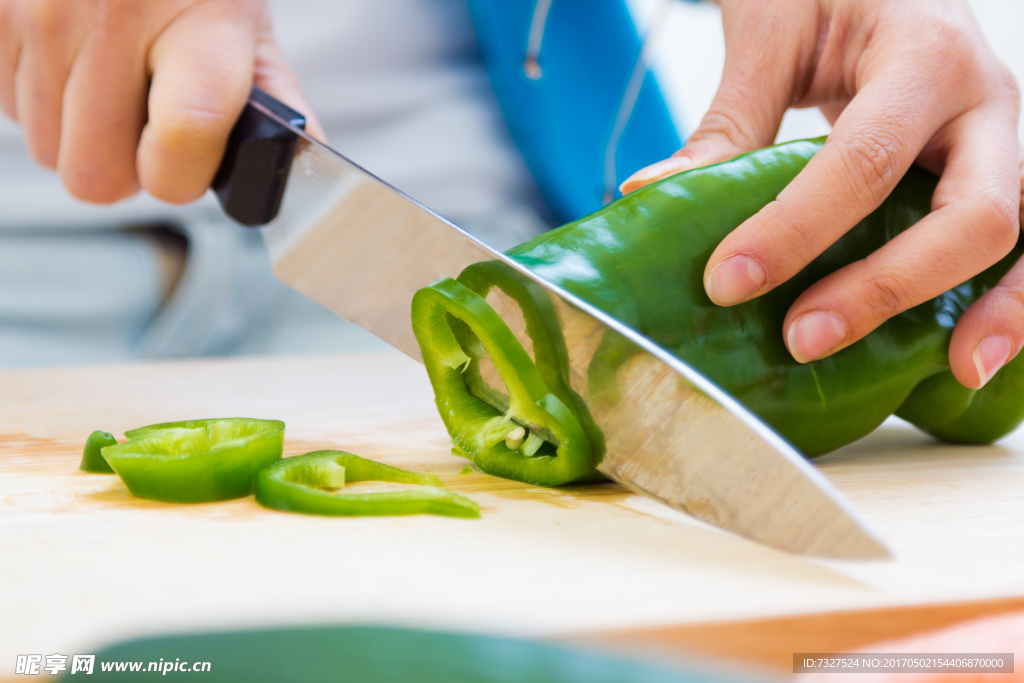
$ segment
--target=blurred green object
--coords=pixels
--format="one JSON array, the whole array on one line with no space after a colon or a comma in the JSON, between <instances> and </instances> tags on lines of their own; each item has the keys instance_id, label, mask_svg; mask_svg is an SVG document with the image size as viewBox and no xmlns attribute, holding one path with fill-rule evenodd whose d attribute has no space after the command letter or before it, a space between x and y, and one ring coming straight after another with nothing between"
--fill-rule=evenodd
<instances>
[{"instance_id":1,"label":"blurred green object","mask_svg":"<svg viewBox=\"0 0 1024 683\"><path fill-rule=\"evenodd\" d=\"M725 683L739 679L598 654L584 650L512 639L376 627L312 627L288 629L170 636L133 641L106 649L96 654L93 682L152 680L156 670L147 670L148 664L210 662L209 671L169 671L160 677L200 679L206 683L250 683L254 681L272 681L276 683L421 683ZM141 663L140 671L103 671L105 665L124 662ZM71 665L61 680L69 680Z\"/></svg>"}]
</instances>

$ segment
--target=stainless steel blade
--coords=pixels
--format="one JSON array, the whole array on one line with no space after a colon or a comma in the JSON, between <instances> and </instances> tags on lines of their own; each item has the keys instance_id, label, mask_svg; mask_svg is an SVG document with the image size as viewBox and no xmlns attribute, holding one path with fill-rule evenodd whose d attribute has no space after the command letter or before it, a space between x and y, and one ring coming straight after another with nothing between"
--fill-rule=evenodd
<instances>
[{"instance_id":1,"label":"stainless steel blade","mask_svg":"<svg viewBox=\"0 0 1024 683\"><path fill-rule=\"evenodd\" d=\"M277 278L348 320L357 323L414 358L422 360L409 320L412 294L442 276L456 277L470 263L499 259L544 286L557 307L569 351L573 389L582 396L607 440L607 454L597 468L611 479L723 529L786 551L834 558L875 558L888 556L888 551L838 491L781 437L712 382L672 354L572 294L549 283L286 122L300 138L279 217L263 231ZM592 399L587 384L588 370L598 344L608 335L623 335L643 349L617 370L617 401ZM512 300L499 294L487 297L514 331L521 314Z\"/></svg>"}]
</instances>

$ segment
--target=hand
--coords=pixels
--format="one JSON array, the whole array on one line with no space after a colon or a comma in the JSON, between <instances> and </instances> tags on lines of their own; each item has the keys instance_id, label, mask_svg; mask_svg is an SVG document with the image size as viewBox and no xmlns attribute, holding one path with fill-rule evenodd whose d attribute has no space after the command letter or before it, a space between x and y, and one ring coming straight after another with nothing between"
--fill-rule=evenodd
<instances>
[{"instance_id":1,"label":"hand","mask_svg":"<svg viewBox=\"0 0 1024 683\"><path fill-rule=\"evenodd\" d=\"M941 176L928 216L864 260L849 265L812 286L793 303L784 322L784 340L795 359L803 363L825 357L861 339L891 316L937 296L990 266L1011 251L1020 233L1023 170L1018 151L1019 88L1010 71L990 50L964 0L721 0L727 55L721 85L697 131L675 156L640 171L623 184L624 193L682 170L726 160L738 154L772 144L787 107L819 106L834 127L827 143L777 199L732 232L715 250L704 272L707 294L717 305L730 306L764 294L793 276L880 204L915 160ZM967 387L979 388L1024 346L1024 261L963 315L954 330L949 352L952 371Z\"/></svg>"},{"instance_id":2,"label":"hand","mask_svg":"<svg viewBox=\"0 0 1024 683\"><path fill-rule=\"evenodd\" d=\"M144 189L157 198L178 204L194 200L206 191L219 164L230 131L244 105L253 82L298 110L310 112L295 78L274 41L266 8L262 0L0 0L0 106L20 123L29 152L42 165L55 169L72 195L91 202L111 203ZM308 124L312 133L322 135L315 119Z\"/></svg>"}]
</instances>

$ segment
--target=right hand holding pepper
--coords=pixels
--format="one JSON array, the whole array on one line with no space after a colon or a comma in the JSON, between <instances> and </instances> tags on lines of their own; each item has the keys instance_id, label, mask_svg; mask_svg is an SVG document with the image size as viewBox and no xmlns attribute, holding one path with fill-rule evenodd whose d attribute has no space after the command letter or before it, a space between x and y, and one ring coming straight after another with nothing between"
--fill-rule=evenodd
<instances>
[{"instance_id":1,"label":"right hand holding pepper","mask_svg":"<svg viewBox=\"0 0 1024 683\"><path fill-rule=\"evenodd\" d=\"M706 264L705 283L710 300L727 307L758 297L787 281L882 203L914 161L942 176L928 216L874 253L813 284L792 306L781 331L792 356L801 363L821 359L853 344L888 319L960 284L1005 257L1020 237L1022 170L1018 163L1017 125L1020 111L1020 87L986 42L965 0L720 0L726 41L726 57L722 81L711 108L685 146L671 158L640 170L622 185L625 193L670 174L722 161L772 143L787 107L818 106L834 126L824 147L780 196L724 239ZM1023 260L959 319L950 342L949 361L956 378L967 387L980 388L1024 347L1024 264Z\"/></svg>"},{"instance_id":2,"label":"right hand holding pepper","mask_svg":"<svg viewBox=\"0 0 1024 683\"><path fill-rule=\"evenodd\" d=\"M77 198L98 203L112 203L144 189L157 198L174 203L190 202L205 193L220 162L228 136L254 83L309 117L309 112L297 80L273 39L267 9L262 0L0 0L0 106L21 125L29 152L40 164L57 170L65 186ZM307 130L322 138L318 122L308 119Z\"/></svg>"}]
</instances>

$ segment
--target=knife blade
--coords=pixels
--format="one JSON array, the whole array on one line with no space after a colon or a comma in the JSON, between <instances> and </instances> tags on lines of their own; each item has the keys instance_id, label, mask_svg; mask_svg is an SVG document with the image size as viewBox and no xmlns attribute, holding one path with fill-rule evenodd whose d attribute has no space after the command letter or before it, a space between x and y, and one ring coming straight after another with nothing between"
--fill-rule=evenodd
<instances>
[{"instance_id":1,"label":"knife blade","mask_svg":"<svg viewBox=\"0 0 1024 683\"><path fill-rule=\"evenodd\" d=\"M497 251L304 132L300 115L255 90L229 144L215 187L227 211L249 225L269 222L262 230L276 277L301 293L373 333L413 358L422 361L410 321L412 294L442 276L455 277L468 265L489 259L503 262L545 288L557 310L568 348L572 389L581 396L606 439L607 453L596 468L615 482L727 531L788 552L835 558L860 559L889 557L888 549L844 497L782 437L701 373L639 333ZM592 397L586 380L598 343L610 336L625 337L641 350L617 370L615 400ZM516 303L500 294L487 299L515 331Z\"/></svg>"}]
</instances>

